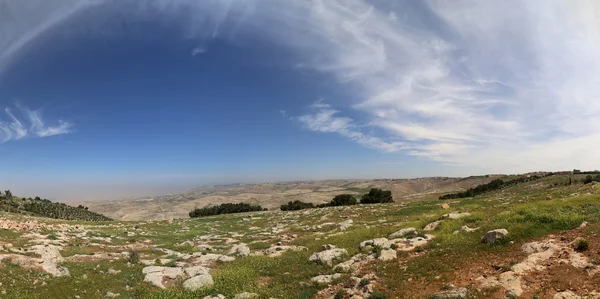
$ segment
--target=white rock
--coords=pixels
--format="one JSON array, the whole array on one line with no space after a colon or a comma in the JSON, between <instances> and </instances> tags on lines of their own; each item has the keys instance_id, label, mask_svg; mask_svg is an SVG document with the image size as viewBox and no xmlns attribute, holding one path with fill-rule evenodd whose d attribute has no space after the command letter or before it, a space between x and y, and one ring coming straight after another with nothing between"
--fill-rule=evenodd
<instances>
[{"instance_id":1,"label":"white rock","mask_svg":"<svg viewBox=\"0 0 600 299\"><path fill-rule=\"evenodd\" d=\"M199 275L206 274L210 273L209 272L208 268L206 268L202 266L192 266L194 267L190 267L184 268L184 271L187 276L192 277Z\"/></svg>"},{"instance_id":2,"label":"white rock","mask_svg":"<svg viewBox=\"0 0 600 299\"><path fill-rule=\"evenodd\" d=\"M351 219L349 219L345 221L340 223L339 226L340 224L340 230L344 231L345 230L349 228L351 225L352 227L353 220Z\"/></svg>"},{"instance_id":3,"label":"white rock","mask_svg":"<svg viewBox=\"0 0 600 299\"><path fill-rule=\"evenodd\" d=\"M321 275L311 278L311 281L322 284L328 284L332 282L333 280L338 279L342 276L341 274L337 273L336 274L330 275Z\"/></svg>"},{"instance_id":4,"label":"white rock","mask_svg":"<svg viewBox=\"0 0 600 299\"><path fill-rule=\"evenodd\" d=\"M193 277L187 280L183 283L183 287L188 290L194 291L197 290L212 286L215 284L211 275L207 273L204 274L201 274Z\"/></svg>"},{"instance_id":5,"label":"white rock","mask_svg":"<svg viewBox=\"0 0 600 299\"><path fill-rule=\"evenodd\" d=\"M378 260L385 261L389 261L393 260L397 257L397 253L396 250L389 249L386 249L382 250L379 257L378 256Z\"/></svg>"},{"instance_id":6,"label":"white rock","mask_svg":"<svg viewBox=\"0 0 600 299\"><path fill-rule=\"evenodd\" d=\"M465 217L472 215L471 214L467 212L463 212L465 213L450 213L442 215L442 218L455 219L459 219Z\"/></svg>"},{"instance_id":7,"label":"white rock","mask_svg":"<svg viewBox=\"0 0 600 299\"><path fill-rule=\"evenodd\" d=\"M483 243L492 244L496 242L496 241L502 239L508 235L508 231L505 229L497 229L489 231L482 237L482 241Z\"/></svg>"},{"instance_id":8,"label":"white rock","mask_svg":"<svg viewBox=\"0 0 600 299\"><path fill-rule=\"evenodd\" d=\"M423 230L424 231L431 231L435 230L442 221L441 220L437 221L427 224Z\"/></svg>"},{"instance_id":9,"label":"white rock","mask_svg":"<svg viewBox=\"0 0 600 299\"><path fill-rule=\"evenodd\" d=\"M154 285L163 289L167 287L163 284L164 278L172 279L176 279L176 278L184 276L184 270L180 267L168 267L154 266L151 266L143 268L142 273L146 275L144 281L154 284Z\"/></svg>"},{"instance_id":10,"label":"white rock","mask_svg":"<svg viewBox=\"0 0 600 299\"><path fill-rule=\"evenodd\" d=\"M206 296L201 299L227 299L224 295L220 294L219 294L215 296Z\"/></svg>"},{"instance_id":11,"label":"white rock","mask_svg":"<svg viewBox=\"0 0 600 299\"><path fill-rule=\"evenodd\" d=\"M565 292L560 292L555 294L553 298L556 299L581 299L582 297L577 295L570 291L563 291Z\"/></svg>"},{"instance_id":12,"label":"white rock","mask_svg":"<svg viewBox=\"0 0 600 299\"><path fill-rule=\"evenodd\" d=\"M309 261L325 263L324 264L331 266L333 265L333 260L337 258L339 258L347 254L347 249L334 248L332 249L326 250L319 252L315 253L309 257Z\"/></svg>"},{"instance_id":13,"label":"white rock","mask_svg":"<svg viewBox=\"0 0 600 299\"><path fill-rule=\"evenodd\" d=\"M400 238L410 233L416 232L416 228L412 227L408 227L410 228L404 228L397 231L393 233L388 236L389 239Z\"/></svg>"},{"instance_id":14,"label":"white rock","mask_svg":"<svg viewBox=\"0 0 600 299\"><path fill-rule=\"evenodd\" d=\"M254 299L259 297L259 295L255 293L254 293L245 292L238 294L234 296L234 299Z\"/></svg>"},{"instance_id":15,"label":"white rock","mask_svg":"<svg viewBox=\"0 0 600 299\"><path fill-rule=\"evenodd\" d=\"M236 254L243 257L251 255L250 254L250 249L246 244L242 243L232 247L228 254Z\"/></svg>"}]
</instances>

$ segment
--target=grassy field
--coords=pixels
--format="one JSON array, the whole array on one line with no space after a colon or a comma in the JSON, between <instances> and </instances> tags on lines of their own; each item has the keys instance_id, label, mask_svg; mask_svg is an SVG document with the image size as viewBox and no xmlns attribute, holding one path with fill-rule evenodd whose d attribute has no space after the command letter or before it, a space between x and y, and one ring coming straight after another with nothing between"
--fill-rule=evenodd
<instances>
[{"instance_id":1,"label":"grassy field","mask_svg":"<svg viewBox=\"0 0 600 299\"><path fill-rule=\"evenodd\" d=\"M207 295L223 294L229 299L242 292L256 293L262 298L332 298L352 276L374 275L371 296L394 298L425 298L445 289L451 284L467 286L471 297L488 298L494 290L482 290L473 283L463 281L463 269L497 256L512 256L516 262L522 257L515 252L520 244L552 234L574 230L586 221L591 224L580 234L587 236L599 232L596 222L600 214L600 188L580 183L569 185L567 176L554 176L493 192L479 197L444 201L439 200L316 209L290 212L265 212L168 221L90 223L59 221L48 223L55 226L62 223L84 229L44 228L36 238L26 235L32 232L0 230L0 255L10 253L16 248L26 248L41 238L59 243L65 261L60 264L70 270L70 277L53 277L37 269L27 269L6 259L1 261L0 280L3 298L105 298L107 291L120 294L119 298L201 298ZM129 262L127 252L136 251L142 260L158 261L157 265L175 266L179 263L191 263L191 259L163 251L168 249L183 254L201 252L199 247L177 245L189 240L211 246L211 253L227 254L233 244L246 243L253 253L264 250L276 244L302 246L306 250L285 252L279 257L259 256L237 257L233 262L218 262L209 266L215 286L194 292L185 290L179 281L174 281L164 290L144 281L143 264ZM458 219L444 219L435 230L427 233L436 236L431 241L408 252L399 251L397 257L390 261L371 261L352 273L345 272L339 282L326 285L311 282L311 277L335 273L335 268L308 260L323 244L332 244L347 251L340 262L360 253L359 244L363 241L386 236L402 228L415 227L420 233L427 224L440 219L448 212L469 212L469 216ZM501 228L508 230L508 237L494 245L483 244L480 239L487 231ZM346 230L340 230L338 224L352 218L353 224ZM22 221L22 216L3 214L4 219ZM480 229L468 233L460 230L464 226ZM122 256L111 258L95 258L108 253ZM450 209L442 209L441 203L449 203ZM164 264L160 259L169 259Z\"/></svg>"}]
</instances>

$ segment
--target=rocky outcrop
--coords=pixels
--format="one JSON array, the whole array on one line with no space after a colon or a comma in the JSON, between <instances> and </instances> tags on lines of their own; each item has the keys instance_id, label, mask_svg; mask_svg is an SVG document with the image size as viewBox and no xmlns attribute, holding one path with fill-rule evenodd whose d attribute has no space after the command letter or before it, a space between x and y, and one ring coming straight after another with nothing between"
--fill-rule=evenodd
<instances>
[{"instance_id":1,"label":"rocky outcrop","mask_svg":"<svg viewBox=\"0 0 600 299\"><path fill-rule=\"evenodd\" d=\"M437 221L427 224L423 230L424 231L432 231L436 229L442 221L441 220Z\"/></svg>"},{"instance_id":2,"label":"rocky outcrop","mask_svg":"<svg viewBox=\"0 0 600 299\"><path fill-rule=\"evenodd\" d=\"M416 228L412 227L408 227L410 228L404 228L397 231L389 235L388 238L391 239L400 238L408 234L416 232Z\"/></svg>"},{"instance_id":3,"label":"rocky outcrop","mask_svg":"<svg viewBox=\"0 0 600 299\"><path fill-rule=\"evenodd\" d=\"M337 248L332 245L324 245L323 247L325 250L315 253L309 257L309 261L322 263L331 266L333 265L333 260L342 257L348 253L346 249Z\"/></svg>"}]
</instances>

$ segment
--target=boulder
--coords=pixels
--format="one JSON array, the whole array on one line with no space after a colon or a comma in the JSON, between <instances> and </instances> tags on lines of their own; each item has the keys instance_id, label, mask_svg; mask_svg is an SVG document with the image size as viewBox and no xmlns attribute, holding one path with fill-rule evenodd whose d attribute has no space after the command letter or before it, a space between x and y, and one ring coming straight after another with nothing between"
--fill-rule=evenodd
<instances>
[{"instance_id":1,"label":"boulder","mask_svg":"<svg viewBox=\"0 0 600 299\"><path fill-rule=\"evenodd\" d=\"M345 221L340 223L339 226L340 224L340 230L344 231L345 230L349 228L351 225L352 227L353 220L351 219L349 219Z\"/></svg>"},{"instance_id":2,"label":"boulder","mask_svg":"<svg viewBox=\"0 0 600 299\"><path fill-rule=\"evenodd\" d=\"M451 207L446 203L445 203L441 205L441 208L445 209L449 209Z\"/></svg>"},{"instance_id":3,"label":"boulder","mask_svg":"<svg viewBox=\"0 0 600 299\"><path fill-rule=\"evenodd\" d=\"M337 274L329 275L321 275L311 278L311 281L316 283L323 284L330 284L333 280L338 279L342 276L342 274L336 273Z\"/></svg>"},{"instance_id":4,"label":"boulder","mask_svg":"<svg viewBox=\"0 0 600 299\"><path fill-rule=\"evenodd\" d=\"M577 295L570 291L563 291L565 292L560 292L555 294L553 298L554 299L581 299L582 297Z\"/></svg>"},{"instance_id":5,"label":"boulder","mask_svg":"<svg viewBox=\"0 0 600 299\"><path fill-rule=\"evenodd\" d=\"M497 243L495 242L501 239L502 239L508 235L508 231L505 229L496 229L494 230L488 231L482 238L482 243L492 244Z\"/></svg>"},{"instance_id":6,"label":"boulder","mask_svg":"<svg viewBox=\"0 0 600 299\"><path fill-rule=\"evenodd\" d=\"M194 277L195 276L204 274L208 274L209 272L208 268L206 268L202 266L194 266L192 267L188 267L184 269L185 274L190 277Z\"/></svg>"},{"instance_id":7,"label":"boulder","mask_svg":"<svg viewBox=\"0 0 600 299\"><path fill-rule=\"evenodd\" d=\"M228 254L236 254L243 257L251 255L250 254L250 249L246 244L242 243L232 247Z\"/></svg>"},{"instance_id":8,"label":"boulder","mask_svg":"<svg viewBox=\"0 0 600 299\"><path fill-rule=\"evenodd\" d=\"M416 230L414 227L410 227L408 228L404 228L397 231L393 233L388 236L389 239L400 238L408 234L416 232Z\"/></svg>"},{"instance_id":9,"label":"boulder","mask_svg":"<svg viewBox=\"0 0 600 299\"><path fill-rule=\"evenodd\" d=\"M461 298L466 298L467 296L467 289L463 287L458 287L460 288L452 288L452 289L440 292L432 296L432 298L440 299Z\"/></svg>"},{"instance_id":10,"label":"boulder","mask_svg":"<svg viewBox=\"0 0 600 299\"><path fill-rule=\"evenodd\" d=\"M396 259L397 255L397 254L396 250L390 249L385 249L383 250L382 250L378 258L378 260L385 261L390 261Z\"/></svg>"},{"instance_id":11,"label":"boulder","mask_svg":"<svg viewBox=\"0 0 600 299\"><path fill-rule=\"evenodd\" d=\"M442 221L441 220L437 221L427 224L423 230L426 231L432 231L436 229Z\"/></svg>"},{"instance_id":12,"label":"boulder","mask_svg":"<svg viewBox=\"0 0 600 299\"><path fill-rule=\"evenodd\" d=\"M154 266L151 266L143 268L142 272L145 276L144 281L151 283L160 288L167 288L164 284L164 278L171 279L175 279L184 276L184 270L180 267L168 267Z\"/></svg>"},{"instance_id":13,"label":"boulder","mask_svg":"<svg viewBox=\"0 0 600 299\"><path fill-rule=\"evenodd\" d=\"M333 260L337 258L339 258L347 254L347 250L345 249L334 248L330 249L315 253L309 257L309 261L323 263L329 266L333 266Z\"/></svg>"},{"instance_id":14,"label":"boulder","mask_svg":"<svg viewBox=\"0 0 600 299\"><path fill-rule=\"evenodd\" d=\"M442 215L442 218L455 219L459 219L465 217L472 215L471 214L467 212L463 212L465 213L450 213Z\"/></svg>"},{"instance_id":15,"label":"boulder","mask_svg":"<svg viewBox=\"0 0 600 299\"><path fill-rule=\"evenodd\" d=\"M199 290L205 288L210 287L214 285L214 283L213 279L211 275L207 273L203 274L201 274L193 277L187 280L183 283L183 287L188 290L193 291Z\"/></svg>"},{"instance_id":16,"label":"boulder","mask_svg":"<svg viewBox=\"0 0 600 299\"><path fill-rule=\"evenodd\" d=\"M255 293L245 292L238 294L234 296L234 299L252 299L259 298L259 295Z\"/></svg>"}]
</instances>

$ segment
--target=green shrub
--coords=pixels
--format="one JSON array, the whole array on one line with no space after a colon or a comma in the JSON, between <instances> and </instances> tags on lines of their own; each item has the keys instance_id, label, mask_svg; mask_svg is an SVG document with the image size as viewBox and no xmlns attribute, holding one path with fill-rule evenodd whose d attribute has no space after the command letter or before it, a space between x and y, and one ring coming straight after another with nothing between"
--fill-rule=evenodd
<instances>
[{"instance_id":1,"label":"green shrub","mask_svg":"<svg viewBox=\"0 0 600 299\"><path fill-rule=\"evenodd\" d=\"M574 247L577 252L582 252L588 250L589 246L589 244L587 240L583 238L577 238L575 241Z\"/></svg>"},{"instance_id":2,"label":"green shrub","mask_svg":"<svg viewBox=\"0 0 600 299\"><path fill-rule=\"evenodd\" d=\"M372 188L369 192L369 193L363 195L360 201L361 204L388 203L392 203L393 199L391 191L384 190L376 188Z\"/></svg>"},{"instance_id":3,"label":"green shrub","mask_svg":"<svg viewBox=\"0 0 600 299\"><path fill-rule=\"evenodd\" d=\"M311 203L306 203L299 200L295 200L297 201L291 201L289 202L285 205L281 205L280 209L283 211L299 210L315 208L315 205Z\"/></svg>"},{"instance_id":4,"label":"green shrub","mask_svg":"<svg viewBox=\"0 0 600 299\"><path fill-rule=\"evenodd\" d=\"M344 295L344 291L342 290L340 290L335 294L334 299L343 299Z\"/></svg>"},{"instance_id":5,"label":"green shrub","mask_svg":"<svg viewBox=\"0 0 600 299\"><path fill-rule=\"evenodd\" d=\"M264 209L259 205L254 205L246 203L225 203L220 205L214 206L209 206L201 208L197 208L189 213L189 217L200 217L216 215L237 213L257 211L261 211Z\"/></svg>"}]
</instances>

